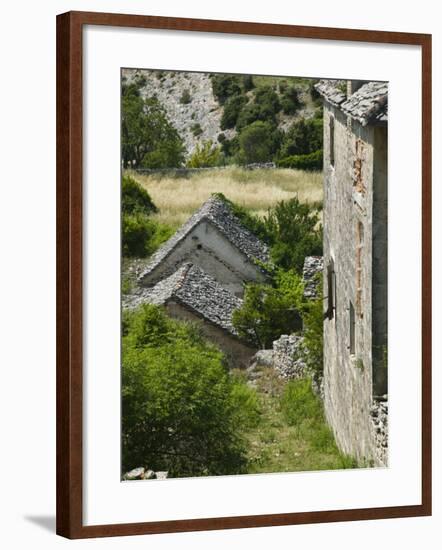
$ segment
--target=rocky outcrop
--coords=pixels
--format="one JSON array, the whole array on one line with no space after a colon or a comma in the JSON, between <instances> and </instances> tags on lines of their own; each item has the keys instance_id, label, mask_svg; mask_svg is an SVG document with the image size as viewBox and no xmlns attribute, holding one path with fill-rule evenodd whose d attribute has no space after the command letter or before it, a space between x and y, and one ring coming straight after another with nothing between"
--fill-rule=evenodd
<instances>
[{"instance_id":1,"label":"rocky outcrop","mask_svg":"<svg viewBox=\"0 0 442 550\"><path fill-rule=\"evenodd\" d=\"M323 271L323 256L307 256L304 261L303 272L302 277L304 285L304 296L309 299L316 299L318 292L318 285L320 282L320 276Z\"/></svg>"},{"instance_id":2,"label":"rocky outcrop","mask_svg":"<svg viewBox=\"0 0 442 550\"><path fill-rule=\"evenodd\" d=\"M220 123L223 111L213 94L211 78L208 73L197 73L153 70L152 71L142 70L124 69L123 76L128 83L142 79L141 96L146 97L156 96L166 110L167 116L182 138L188 155L192 154L198 144L210 140L216 144L221 130ZM228 140L235 134L235 130L223 130L222 132Z\"/></svg>"}]
</instances>

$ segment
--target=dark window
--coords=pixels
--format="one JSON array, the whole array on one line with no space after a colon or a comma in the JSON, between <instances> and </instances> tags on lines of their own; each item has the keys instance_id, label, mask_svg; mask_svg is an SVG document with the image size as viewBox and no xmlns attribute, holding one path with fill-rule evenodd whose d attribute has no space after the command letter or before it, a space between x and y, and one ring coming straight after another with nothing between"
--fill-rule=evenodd
<instances>
[{"instance_id":1,"label":"dark window","mask_svg":"<svg viewBox=\"0 0 442 550\"><path fill-rule=\"evenodd\" d=\"M332 258L327 267L327 309L325 317L331 320L334 316L336 305L336 278L334 268L334 262Z\"/></svg>"},{"instance_id":2,"label":"dark window","mask_svg":"<svg viewBox=\"0 0 442 550\"><path fill-rule=\"evenodd\" d=\"M355 353L355 331L356 327L355 310L352 302L350 300L349 311L349 324L350 322L349 346L350 354L354 355Z\"/></svg>"},{"instance_id":3,"label":"dark window","mask_svg":"<svg viewBox=\"0 0 442 550\"><path fill-rule=\"evenodd\" d=\"M329 122L329 144L330 150L329 148L330 165L333 166L335 165L335 130L334 117L330 115Z\"/></svg>"}]
</instances>

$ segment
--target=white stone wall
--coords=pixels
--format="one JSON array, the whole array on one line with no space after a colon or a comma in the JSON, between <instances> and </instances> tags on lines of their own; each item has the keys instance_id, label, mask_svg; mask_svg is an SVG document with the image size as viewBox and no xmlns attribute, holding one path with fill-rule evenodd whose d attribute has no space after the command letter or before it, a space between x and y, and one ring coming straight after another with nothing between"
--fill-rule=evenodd
<instances>
[{"instance_id":1,"label":"white stone wall","mask_svg":"<svg viewBox=\"0 0 442 550\"><path fill-rule=\"evenodd\" d=\"M185 262L191 262L200 267L207 273L216 279L219 284L237 296L242 297L244 293L244 281L264 281L265 277L261 270L234 246L230 242L216 227L206 221L202 221L191 231L161 263L153 272L145 277L143 283L151 286L174 272Z\"/></svg>"}]
</instances>

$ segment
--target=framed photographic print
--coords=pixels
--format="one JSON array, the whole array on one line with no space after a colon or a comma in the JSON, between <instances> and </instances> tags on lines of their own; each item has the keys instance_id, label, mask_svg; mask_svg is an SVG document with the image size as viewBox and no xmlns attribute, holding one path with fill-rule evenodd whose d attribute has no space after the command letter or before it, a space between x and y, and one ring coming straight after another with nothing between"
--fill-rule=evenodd
<instances>
[{"instance_id":1,"label":"framed photographic print","mask_svg":"<svg viewBox=\"0 0 442 550\"><path fill-rule=\"evenodd\" d=\"M431 35L82 12L70 12L57 17L57 533L77 538L431 515Z\"/></svg>"}]
</instances>

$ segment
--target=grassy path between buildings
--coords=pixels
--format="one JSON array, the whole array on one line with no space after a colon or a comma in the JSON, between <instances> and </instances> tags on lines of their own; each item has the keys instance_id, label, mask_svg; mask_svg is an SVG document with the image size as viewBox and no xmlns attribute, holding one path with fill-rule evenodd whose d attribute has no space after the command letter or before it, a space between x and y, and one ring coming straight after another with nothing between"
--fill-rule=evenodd
<instances>
[{"instance_id":1,"label":"grassy path between buildings","mask_svg":"<svg viewBox=\"0 0 442 550\"><path fill-rule=\"evenodd\" d=\"M262 368L253 384L258 394L261 407L260 421L256 427L250 430L247 436L249 443L249 466L248 473L311 471L340 469L357 467L356 462L340 452L335 443L334 438L324 418L321 400L312 392L309 379L288 383L280 379L271 368Z\"/></svg>"}]
</instances>

